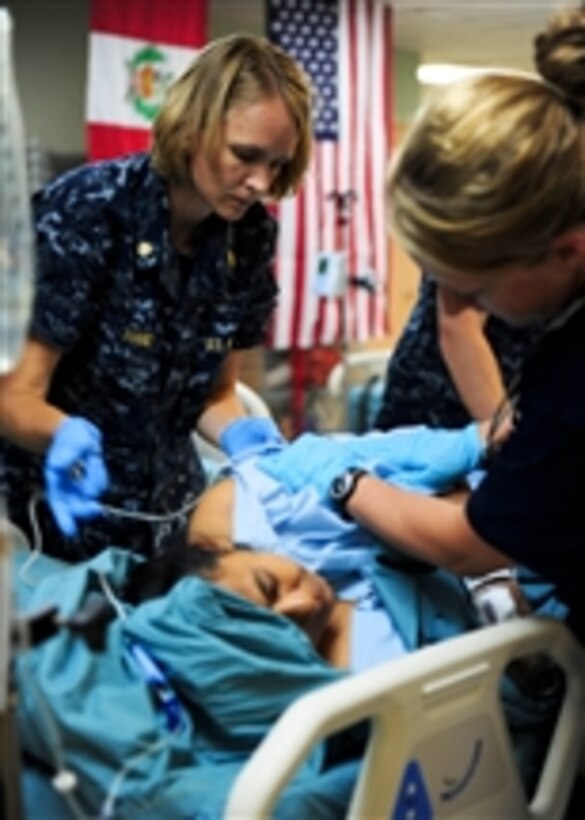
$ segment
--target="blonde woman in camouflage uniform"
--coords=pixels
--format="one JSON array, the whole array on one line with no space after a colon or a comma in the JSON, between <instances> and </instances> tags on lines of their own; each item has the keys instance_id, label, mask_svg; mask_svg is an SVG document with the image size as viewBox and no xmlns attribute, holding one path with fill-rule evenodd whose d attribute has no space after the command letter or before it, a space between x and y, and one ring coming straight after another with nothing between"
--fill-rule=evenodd
<instances>
[{"instance_id":1,"label":"blonde woman in camouflage uniform","mask_svg":"<svg viewBox=\"0 0 585 820\"><path fill-rule=\"evenodd\" d=\"M0 482L8 500L10 518L32 537L29 507L44 489L48 507L37 505L45 549L73 561L113 543L149 554L160 546L167 531L182 524L205 481L191 433L195 429L232 455L242 446L263 446L279 435L269 421L247 420L235 393L239 351L262 343L278 292L270 270L277 230L262 201L276 199L297 188L309 161L311 92L296 62L264 39L238 34L210 44L171 87L154 127L152 151L81 167L52 182L36 196L37 271L36 296L29 336L20 362L0 381ZM100 502L126 512L112 515ZM160 525L137 519L147 513Z\"/></svg>"}]
</instances>

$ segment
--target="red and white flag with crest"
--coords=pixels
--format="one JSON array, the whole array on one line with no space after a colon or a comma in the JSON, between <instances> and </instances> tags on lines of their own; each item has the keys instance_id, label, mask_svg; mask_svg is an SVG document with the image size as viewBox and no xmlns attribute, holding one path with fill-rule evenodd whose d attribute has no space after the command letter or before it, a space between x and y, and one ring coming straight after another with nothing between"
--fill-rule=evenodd
<instances>
[{"instance_id":1,"label":"red and white flag with crest","mask_svg":"<svg viewBox=\"0 0 585 820\"><path fill-rule=\"evenodd\" d=\"M149 146L151 127L169 83L186 68L207 39L208 0L169 0L162 2L147 0L92 0L91 9L87 107L87 139L88 159L97 160L145 149Z\"/></svg>"}]
</instances>

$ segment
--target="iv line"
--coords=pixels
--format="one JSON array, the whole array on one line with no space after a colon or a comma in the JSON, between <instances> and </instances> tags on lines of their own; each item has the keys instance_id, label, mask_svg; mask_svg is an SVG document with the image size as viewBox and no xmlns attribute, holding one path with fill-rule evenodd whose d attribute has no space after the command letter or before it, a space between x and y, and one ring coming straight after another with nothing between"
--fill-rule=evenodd
<instances>
[{"instance_id":1,"label":"iv line","mask_svg":"<svg viewBox=\"0 0 585 820\"><path fill-rule=\"evenodd\" d=\"M196 498L186 504L182 507L174 511L167 513L150 513L139 511L133 511L123 508L106 504L101 504L102 509L106 512L122 517L141 520L149 522L160 522L167 521L182 517L191 511L196 506L198 499Z\"/></svg>"},{"instance_id":2,"label":"iv line","mask_svg":"<svg viewBox=\"0 0 585 820\"><path fill-rule=\"evenodd\" d=\"M26 575L43 551L42 536L36 510L37 504L47 496L40 491L32 494L27 507L33 533L33 543L30 555L19 569L19 578L28 584L33 586L33 581ZM120 507L105 504L101 505L104 512L119 517L145 521L149 523L159 523L176 519L183 517L193 510L197 504L199 499L195 498L177 510L161 514L127 510Z\"/></svg>"}]
</instances>

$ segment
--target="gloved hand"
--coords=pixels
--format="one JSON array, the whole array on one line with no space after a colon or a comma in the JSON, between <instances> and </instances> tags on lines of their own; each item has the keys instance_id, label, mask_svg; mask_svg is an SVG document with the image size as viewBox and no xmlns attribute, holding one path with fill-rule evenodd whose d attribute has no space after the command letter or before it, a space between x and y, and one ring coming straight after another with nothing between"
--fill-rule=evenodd
<instances>
[{"instance_id":1,"label":"gloved hand","mask_svg":"<svg viewBox=\"0 0 585 820\"><path fill-rule=\"evenodd\" d=\"M255 417L238 418L226 426L219 437L219 444L232 461L240 460L252 455L281 449L287 443L273 420L267 417Z\"/></svg>"},{"instance_id":2,"label":"gloved hand","mask_svg":"<svg viewBox=\"0 0 585 820\"><path fill-rule=\"evenodd\" d=\"M77 521L94 517L101 513L101 506L97 500L106 489L109 481L102 453L102 434L97 427L82 417L69 417L59 425L55 433L46 455L44 466L45 487L48 503L59 527L65 535L72 537L77 534Z\"/></svg>"},{"instance_id":3,"label":"gloved hand","mask_svg":"<svg viewBox=\"0 0 585 820\"><path fill-rule=\"evenodd\" d=\"M334 437L312 433L304 433L290 443L288 447L279 452L262 455L256 464L261 470L282 484L285 488L294 493L309 485L315 488L320 498L326 498L332 479L349 467L360 466L363 460L356 457L354 446L355 437Z\"/></svg>"},{"instance_id":4,"label":"gloved hand","mask_svg":"<svg viewBox=\"0 0 585 820\"><path fill-rule=\"evenodd\" d=\"M332 479L349 467L363 467L379 477L397 485L425 492L439 492L446 489L477 466L483 453L483 443L476 423L459 430L436 430L422 426L412 426L388 432L375 431L363 436L342 435L330 437L313 434L302 434L282 452L263 456L257 465L266 473L283 484L291 492L296 492L307 486L313 486L321 497L326 499Z\"/></svg>"},{"instance_id":5,"label":"gloved hand","mask_svg":"<svg viewBox=\"0 0 585 820\"><path fill-rule=\"evenodd\" d=\"M484 443L478 423L471 423L464 428L453 430L433 429L421 425L394 430L387 434L388 440L379 447L379 464L374 471L379 477L403 487L433 493L447 490L473 470L477 469L481 463L484 451Z\"/></svg>"}]
</instances>

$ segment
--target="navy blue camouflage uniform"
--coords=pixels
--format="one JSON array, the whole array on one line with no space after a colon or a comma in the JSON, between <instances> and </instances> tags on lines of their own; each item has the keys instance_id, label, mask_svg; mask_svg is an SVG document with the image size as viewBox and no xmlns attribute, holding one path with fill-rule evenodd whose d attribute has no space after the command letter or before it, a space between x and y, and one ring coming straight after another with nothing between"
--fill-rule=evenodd
<instances>
[{"instance_id":1,"label":"navy blue camouflage uniform","mask_svg":"<svg viewBox=\"0 0 585 820\"><path fill-rule=\"evenodd\" d=\"M38 272L31 336L63 352L50 385L48 400L68 414L86 417L102 431L110 486L104 502L133 511L163 514L183 508L201 493L205 480L191 433L211 394L220 369L230 351L261 344L277 297L271 266L276 235L276 223L261 204L254 205L239 222L229 224L213 214L199 226L193 257L176 253L169 239L169 212L166 183L154 172L148 154L138 154L112 161L84 166L56 180L36 196L34 204L38 247ZM113 544L149 554L160 546L170 529L107 515L82 525L79 540L63 539L43 504L40 510L45 551L75 560ZM42 458L0 440L0 486L7 495L10 517L30 535L30 518L26 507L32 491L42 490Z\"/></svg>"},{"instance_id":2,"label":"navy blue camouflage uniform","mask_svg":"<svg viewBox=\"0 0 585 820\"><path fill-rule=\"evenodd\" d=\"M460 428L472 420L469 412L461 400L444 360L439 346L437 322L437 287L435 282L423 276L417 301L389 361L385 378L382 402L374 424L376 428L385 430L405 425L424 424L433 427ZM485 333L500 367L504 385L507 391L513 388L524 360L542 335L542 326L537 324L524 328L513 327L491 315L486 321Z\"/></svg>"}]
</instances>

